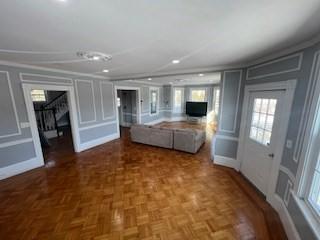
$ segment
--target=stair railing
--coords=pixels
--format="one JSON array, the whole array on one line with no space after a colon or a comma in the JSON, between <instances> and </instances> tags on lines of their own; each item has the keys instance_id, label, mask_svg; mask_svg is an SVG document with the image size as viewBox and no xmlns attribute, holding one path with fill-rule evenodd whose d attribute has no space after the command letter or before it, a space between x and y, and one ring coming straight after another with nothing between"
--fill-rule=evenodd
<instances>
[{"instance_id":1,"label":"stair railing","mask_svg":"<svg viewBox=\"0 0 320 240\"><path fill-rule=\"evenodd\" d=\"M67 96L66 92L64 92L45 105L40 109L39 110L35 110L37 123L38 123L39 128L45 132L46 131L50 131L55 130L57 131L57 135L59 138L59 129L57 121L57 115L59 118L68 111L68 103Z\"/></svg>"}]
</instances>

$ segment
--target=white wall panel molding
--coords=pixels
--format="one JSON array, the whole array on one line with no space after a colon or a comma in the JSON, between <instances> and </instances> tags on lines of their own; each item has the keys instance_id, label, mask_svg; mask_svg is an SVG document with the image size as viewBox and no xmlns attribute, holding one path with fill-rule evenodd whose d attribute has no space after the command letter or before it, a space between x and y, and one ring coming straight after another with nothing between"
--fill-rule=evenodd
<instances>
[{"instance_id":1,"label":"white wall panel molding","mask_svg":"<svg viewBox=\"0 0 320 240\"><path fill-rule=\"evenodd\" d=\"M77 102L79 114L79 120L80 124L83 124L92 123L97 121L96 112L95 96L93 82L92 80L87 80L77 79L75 80L76 96ZM79 85L82 83L89 83L90 85L91 90L92 94L92 101L93 113L92 120L83 120L83 116L81 110L80 102L79 89Z\"/></svg>"},{"instance_id":2,"label":"white wall panel molding","mask_svg":"<svg viewBox=\"0 0 320 240\"><path fill-rule=\"evenodd\" d=\"M246 80L253 80L277 75L290 72L299 71L301 68L303 56L303 52L295 54L288 56L279 58L275 60L264 63L251 67L249 67L247 71ZM278 64L285 61L289 59L293 59L297 57L298 61L296 65L283 70L269 73L265 74L258 75L250 77L250 72L257 69L272 65L273 64Z\"/></svg>"},{"instance_id":3,"label":"white wall panel molding","mask_svg":"<svg viewBox=\"0 0 320 240\"><path fill-rule=\"evenodd\" d=\"M16 106L15 99L12 88L10 78L9 72L5 71L0 71L0 74L5 74L6 78L6 80L8 87L7 91L9 92L11 100L12 108L15 120L14 118L14 120L16 124L17 130L18 131L6 134L0 136L0 138L12 137L13 136L21 135L21 130L20 123L18 115ZM7 116L3 116L1 117L5 117Z\"/></svg>"}]
</instances>

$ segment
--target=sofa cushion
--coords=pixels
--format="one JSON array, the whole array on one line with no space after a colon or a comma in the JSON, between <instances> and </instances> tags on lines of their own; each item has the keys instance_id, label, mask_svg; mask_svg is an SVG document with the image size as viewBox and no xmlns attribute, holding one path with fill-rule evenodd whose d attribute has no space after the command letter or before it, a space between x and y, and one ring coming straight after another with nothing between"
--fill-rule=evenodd
<instances>
[{"instance_id":1,"label":"sofa cushion","mask_svg":"<svg viewBox=\"0 0 320 240\"><path fill-rule=\"evenodd\" d=\"M169 129L165 129L151 128L151 134L149 140L149 144L152 145L167 148L173 148L173 131Z\"/></svg>"}]
</instances>

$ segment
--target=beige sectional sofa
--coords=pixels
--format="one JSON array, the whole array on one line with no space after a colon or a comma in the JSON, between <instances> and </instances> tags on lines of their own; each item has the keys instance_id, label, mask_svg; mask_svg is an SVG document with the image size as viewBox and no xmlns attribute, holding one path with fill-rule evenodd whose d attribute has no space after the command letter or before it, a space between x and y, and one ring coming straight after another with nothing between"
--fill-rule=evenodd
<instances>
[{"instance_id":1,"label":"beige sectional sofa","mask_svg":"<svg viewBox=\"0 0 320 240\"><path fill-rule=\"evenodd\" d=\"M157 146L165 148L174 149L191 153L196 153L200 148L205 141L205 132L201 130L189 129L178 129L164 128L156 126L141 125L133 125L130 130L131 134L131 140L134 142Z\"/></svg>"}]
</instances>

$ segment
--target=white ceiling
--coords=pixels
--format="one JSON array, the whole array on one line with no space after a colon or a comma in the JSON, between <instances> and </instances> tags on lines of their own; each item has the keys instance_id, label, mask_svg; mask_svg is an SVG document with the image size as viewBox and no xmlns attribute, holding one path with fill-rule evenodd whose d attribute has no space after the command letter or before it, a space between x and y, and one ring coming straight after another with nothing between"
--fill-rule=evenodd
<instances>
[{"instance_id":1,"label":"white ceiling","mask_svg":"<svg viewBox=\"0 0 320 240\"><path fill-rule=\"evenodd\" d=\"M219 72L212 72L208 73L201 73L201 75L198 74L200 73L192 74L186 74L172 75L157 77L150 78L132 79L126 81L131 81L141 83L152 84L152 83L160 85L166 85L181 86L190 85L211 84L219 84L221 79L221 73Z\"/></svg>"},{"instance_id":2,"label":"white ceiling","mask_svg":"<svg viewBox=\"0 0 320 240\"><path fill-rule=\"evenodd\" d=\"M163 73L199 71L240 64L308 40L320 32L320 0L223 0L204 0L200 1L190 0L163 0L159 1L141 0L134 1L130 0L66 0L62 2L58 0L0 0L0 49L4 50L65 52L60 54L0 53L0 60L10 61L85 73L94 73L114 79L132 78L144 76L155 76ZM54 61L77 60L76 51L96 51L113 55L113 59L109 62L81 62L50 64L43 61ZM172 59L181 59L180 64L171 64ZM102 69L109 69L110 73L101 73Z\"/></svg>"}]
</instances>

